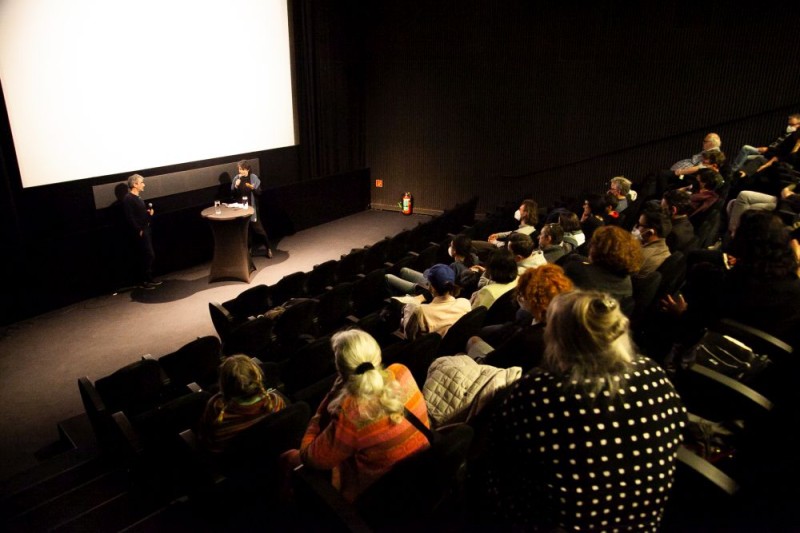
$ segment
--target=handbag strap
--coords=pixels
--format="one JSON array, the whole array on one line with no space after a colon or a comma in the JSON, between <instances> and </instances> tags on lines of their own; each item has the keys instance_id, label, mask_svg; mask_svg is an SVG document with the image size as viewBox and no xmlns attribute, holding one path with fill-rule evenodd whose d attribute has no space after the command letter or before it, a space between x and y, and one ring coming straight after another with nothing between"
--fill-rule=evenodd
<instances>
[{"instance_id":1,"label":"handbag strap","mask_svg":"<svg viewBox=\"0 0 800 533\"><path fill-rule=\"evenodd\" d=\"M425 435L431 445L433 445L434 441L434 435L432 430L423 424L419 418L413 413L404 406L404 414L405 418L421 432Z\"/></svg>"}]
</instances>

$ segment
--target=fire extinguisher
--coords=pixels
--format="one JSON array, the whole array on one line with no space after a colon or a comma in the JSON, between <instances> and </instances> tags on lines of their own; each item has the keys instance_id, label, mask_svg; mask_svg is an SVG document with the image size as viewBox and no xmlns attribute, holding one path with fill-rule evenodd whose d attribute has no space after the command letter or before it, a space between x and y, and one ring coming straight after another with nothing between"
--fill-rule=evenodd
<instances>
[{"instance_id":1,"label":"fire extinguisher","mask_svg":"<svg viewBox=\"0 0 800 533\"><path fill-rule=\"evenodd\" d=\"M403 215L411 215L413 212L413 197L410 192L406 192L402 198L402 211Z\"/></svg>"}]
</instances>

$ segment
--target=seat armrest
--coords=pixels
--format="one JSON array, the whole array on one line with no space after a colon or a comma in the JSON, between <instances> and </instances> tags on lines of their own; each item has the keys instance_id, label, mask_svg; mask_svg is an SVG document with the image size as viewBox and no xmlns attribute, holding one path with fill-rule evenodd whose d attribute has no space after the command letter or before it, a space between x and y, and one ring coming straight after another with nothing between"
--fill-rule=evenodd
<instances>
[{"instance_id":1,"label":"seat armrest","mask_svg":"<svg viewBox=\"0 0 800 533\"><path fill-rule=\"evenodd\" d=\"M78 379L80 393L86 408L91 409L96 413L103 413L107 410L105 404L90 379L86 376L85 376Z\"/></svg>"},{"instance_id":2,"label":"seat armrest","mask_svg":"<svg viewBox=\"0 0 800 533\"><path fill-rule=\"evenodd\" d=\"M137 456L144 453L144 447L138 433L134 428L127 416L121 411L111 414L112 424L118 433L118 435L127 448L127 451L132 455Z\"/></svg>"}]
</instances>

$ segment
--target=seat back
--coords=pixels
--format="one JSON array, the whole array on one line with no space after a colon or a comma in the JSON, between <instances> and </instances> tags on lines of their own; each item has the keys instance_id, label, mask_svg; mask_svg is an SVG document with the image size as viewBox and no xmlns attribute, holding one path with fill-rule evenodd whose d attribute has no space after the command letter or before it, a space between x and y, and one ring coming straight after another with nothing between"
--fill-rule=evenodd
<instances>
[{"instance_id":1,"label":"seat back","mask_svg":"<svg viewBox=\"0 0 800 533\"><path fill-rule=\"evenodd\" d=\"M323 293L327 287L336 285L337 279L337 272L339 268L339 263L335 260L329 260L314 267L308 275L307 284L307 292L310 296L315 297Z\"/></svg>"},{"instance_id":2,"label":"seat back","mask_svg":"<svg viewBox=\"0 0 800 533\"><path fill-rule=\"evenodd\" d=\"M281 305L293 298L303 297L307 294L306 285L308 274L304 272L295 272L284 277L272 286L272 303L275 305Z\"/></svg>"},{"instance_id":3,"label":"seat back","mask_svg":"<svg viewBox=\"0 0 800 533\"><path fill-rule=\"evenodd\" d=\"M300 298L294 299L286 303L286 310L276 319L274 327L274 331L280 344L286 348L293 347L302 335L308 335L315 338L317 334L317 326L316 322L317 310L317 301L313 299Z\"/></svg>"},{"instance_id":4,"label":"seat back","mask_svg":"<svg viewBox=\"0 0 800 533\"><path fill-rule=\"evenodd\" d=\"M408 367L420 388L427 378L428 369L433 361L437 356L438 349L442 341L442 337L435 333L420 335L412 341L399 342L383 348L382 359L384 367L394 363L399 363Z\"/></svg>"},{"instance_id":5,"label":"seat back","mask_svg":"<svg viewBox=\"0 0 800 533\"><path fill-rule=\"evenodd\" d=\"M436 263L439 252L440 245L434 243L427 246L420 251L413 266L414 270L423 271Z\"/></svg>"},{"instance_id":6,"label":"seat back","mask_svg":"<svg viewBox=\"0 0 800 533\"><path fill-rule=\"evenodd\" d=\"M328 334L345 325L346 317L351 313L352 307L352 303L351 299L353 291L354 282L342 282L324 292L316 298L317 302L317 308L316 310L318 331L322 334Z\"/></svg>"},{"instance_id":7,"label":"seat back","mask_svg":"<svg viewBox=\"0 0 800 533\"><path fill-rule=\"evenodd\" d=\"M445 433L428 448L398 462L359 497L355 504L359 513L368 524L377 529L391 525L394 528L415 525L425 530L426 519L431 517L463 478L465 461L474 433L471 427L461 423ZM402 513L397 513L397 502L402 502Z\"/></svg>"},{"instance_id":8,"label":"seat back","mask_svg":"<svg viewBox=\"0 0 800 533\"><path fill-rule=\"evenodd\" d=\"M303 402L296 402L275 413L269 415L232 438L220 456L220 466L225 476L238 485L247 484L259 488L272 486L276 489L281 485L278 476L278 456L286 450L299 448L301 440L305 432L311 413L309 406Z\"/></svg>"},{"instance_id":9,"label":"seat back","mask_svg":"<svg viewBox=\"0 0 800 533\"><path fill-rule=\"evenodd\" d=\"M657 270L661 275L661 281L655 296L660 298L673 294L681 287L686 277L687 263L687 259L686 255L679 251L675 251L661 264Z\"/></svg>"},{"instance_id":10,"label":"seat back","mask_svg":"<svg viewBox=\"0 0 800 533\"><path fill-rule=\"evenodd\" d=\"M206 389L217 383L219 367L222 361L221 344L218 338L213 336L205 336L190 342L183 346L173 353L162 356L158 360L173 385L184 385L194 382Z\"/></svg>"},{"instance_id":11,"label":"seat back","mask_svg":"<svg viewBox=\"0 0 800 533\"><path fill-rule=\"evenodd\" d=\"M340 281L350 281L355 280L358 275L364 273L364 262L366 254L366 249L359 248L351 250L351 252L341 257L339 261L339 267L337 273L337 279Z\"/></svg>"},{"instance_id":12,"label":"seat back","mask_svg":"<svg viewBox=\"0 0 800 533\"><path fill-rule=\"evenodd\" d=\"M496 299L488 310L484 322L484 326L514 322L519 307L516 296L516 290L509 290Z\"/></svg>"},{"instance_id":13,"label":"seat back","mask_svg":"<svg viewBox=\"0 0 800 533\"><path fill-rule=\"evenodd\" d=\"M106 377L97 380L94 385L96 390L109 412L124 411L130 419L137 414L154 408L171 397L169 379L159 363L152 359L143 359L123 367Z\"/></svg>"},{"instance_id":14,"label":"seat back","mask_svg":"<svg viewBox=\"0 0 800 533\"><path fill-rule=\"evenodd\" d=\"M411 234L411 230L404 230L389 239L385 255L386 261L395 262L407 255L409 251L411 251L408 245L408 241Z\"/></svg>"},{"instance_id":15,"label":"seat back","mask_svg":"<svg viewBox=\"0 0 800 533\"><path fill-rule=\"evenodd\" d=\"M281 379L284 384L286 393L290 395L295 392L313 384L336 372L335 359L330 336L326 336L315 340L297 350L285 363L281 371Z\"/></svg>"},{"instance_id":16,"label":"seat back","mask_svg":"<svg viewBox=\"0 0 800 533\"><path fill-rule=\"evenodd\" d=\"M276 335L274 331L275 322L272 318L265 316L260 316L240 324L231 331L223 343L223 355L244 354L266 360L272 359L269 355L276 341Z\"/></svg>"},{"instance_id":17,"label":"seat back","mask_svg":"<svg viewBox=\"0 0 800 533\"><path fill-rule=\"evenodd\" d=\"M482 306L478 306L460 318L447 332L444 336L438 348L438 355L451 355L465 352L467 340L472 336L477 335L484 322L488 310Z\"/></svg>"},{"instance_id":18,"label":"seat back","mask_svg":"<svg viewBox=\"0 0 800 533\"><path fill-rule=\"evenodd\" d=\"M209 311L213 326L222 341L225 341L234 324L232 315L223 305L217 302L209 302Z\"/></svg>"},{"instance_id":19,"label":"seat back","mask_svg":"<svg viewBox=\"0 0 800 533\"><path fill-rule=\"evenodd\" d=\"M656 270L643 276L631 276L632 286L633 290L634 306L633 312L630 318L632 327L636 328L640 324L642 323L656 296L662 280L662 274Z\"/></svg>"},{"instance_id":20,"label":"seat back","mask_svg":"<svg viewBox=\"0 0 800 533\"><path fill-rule=\"evenodd\" d=\"M250 288L242 292L235 298L223 303L224 308L232 315L234 322L241 322L252 316L257 316L264 313L271 307L270 294L271 290L266 284L261 284Z\"/></svg>"},{"instance_id":21,"label":"seat back","mask_svg":"<svg viewBox=\"0 0 800 533\"><path fill-rule=\"evenodd\" d=\"M359 317L363 317L381 309L385 304L384 300L390 296L386 284L385 277L386 269L377 269L358 278L353 287L353 291L351 296L352 302L352 312Z\"/></svg>"},{"instance_id":22,"label":"seat back","mask_svg":"<svg viewBox=\"0 0 800 533\"><path fill-rule=\"evenodd\" d=\"M387 253L391 239L386 238L368 247L364 258L364 272L369 272L375 269L384 267L384 263L387 261Z\"/></svg>"}]
</instances>

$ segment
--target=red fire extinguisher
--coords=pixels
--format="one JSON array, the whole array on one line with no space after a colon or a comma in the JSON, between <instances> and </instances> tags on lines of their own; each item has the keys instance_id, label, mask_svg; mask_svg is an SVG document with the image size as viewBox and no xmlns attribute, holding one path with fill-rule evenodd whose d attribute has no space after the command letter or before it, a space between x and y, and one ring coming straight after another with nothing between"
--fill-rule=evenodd
<instances>
[{"instance_id":1,"label":"red fire extinguisher","mask_svg":"<svg viewBox=\"0 0 800 533\"><path fill-rule=\"evenodd\" d=\"M413 212L413 197L410 192L406 192L402 198L402 211L403 215L411 215Z\"/></svg>"}]
</instances>

